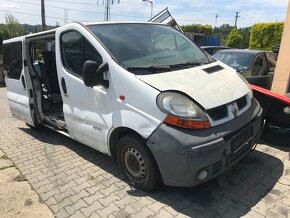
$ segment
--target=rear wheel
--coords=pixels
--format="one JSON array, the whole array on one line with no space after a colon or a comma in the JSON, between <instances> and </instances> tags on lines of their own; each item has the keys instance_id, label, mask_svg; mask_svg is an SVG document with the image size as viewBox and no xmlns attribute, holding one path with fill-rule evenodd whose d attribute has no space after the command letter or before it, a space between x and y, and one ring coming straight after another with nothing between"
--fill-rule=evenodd
<instances>
[{"instance_id":1,"label":"rear wheel","mask_svg":"<svg viewBox=\"0 0 290 218\"><path fill-rule=\"evenodd\" d=\"M118 143L117 150L117 156L118 162L122 169L123 169L131 184L138 189L145 191L149 191L154 189L160 185L161 181L161 177L156 163L150 151L146 146L144 140L134 135L129 135L120 139Z\"/></svg>"}]
</instances>

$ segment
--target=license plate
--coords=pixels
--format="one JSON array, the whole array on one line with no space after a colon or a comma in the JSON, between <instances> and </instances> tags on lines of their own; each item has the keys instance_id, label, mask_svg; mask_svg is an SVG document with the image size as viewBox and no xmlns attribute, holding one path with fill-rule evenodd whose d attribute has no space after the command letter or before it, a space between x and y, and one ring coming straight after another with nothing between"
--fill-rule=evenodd
<instances>
[{"instance_id":1,"label":"license plate","mask_svg":"<svg viewBox=\"0 0 290 218\"><path fill-rule=\"evenodd\" d=\"M237 152L239 150L244 146L248 144L253 137L253 128L249 128L245 130L239 135L235 138L233 140L231 144L231 148L233 153Z\"/></svg>"}]
</instances>

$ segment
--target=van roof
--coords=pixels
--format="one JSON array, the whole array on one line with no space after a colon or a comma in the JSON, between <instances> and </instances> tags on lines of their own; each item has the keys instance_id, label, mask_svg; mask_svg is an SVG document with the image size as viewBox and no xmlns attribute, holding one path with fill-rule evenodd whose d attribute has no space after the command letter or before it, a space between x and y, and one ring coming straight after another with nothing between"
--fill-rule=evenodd
<instances>
[{"instance_id":1,"label":"van roof","mask_svg":"<svg viewBox=\"0 0 290 218\"><path fill-rule=\"evenodd\" d=\"M80 23L87 26L92 25L97 25L102 24L100 25L107 24L131 24L129 23L136 24L153 24L151 25L157 24L166 25L168 24L157 23L151 22L147 22L143 21L145 22L127 21L102 21L100 22L82 22Z\"/></svg>"},{"instance_id":2,"label":"van roof","mask_svg":"<svg viewBox=\"0 0 290 218\"><path fill-rule=\"evenodd\" d=\"M156 24L161 25L168 25L166 24L157 23L151 22L145 22L127 21L103 21L99 22L72 22L68 24L75 23L77 23L84 26L101 25L120 24L131 24L129 23L136 24L148 24L152 25ZM9 39L3 41L3 45L4 44L17 41L21 41L25 38L35 37L45 35L49 35L54 34L57 28L49 30L48 30L36 33L29 34L13 38ZM67 25L66 23L64 26Z\"/></svg>"},{"instance_id":3,"label":"van roof","mask_svg":"<svg viewBox=\"0 0 290 218\"><path fill-rule=\"evenodd\" d=\"M55 29L43 31L41 32L29 34L13 38L5 40L3 40L3 44L19 41L21 41L25 39L26 38L33 37L37 36L46 35L54 34L56 29L55 27Z\"/></svg>"}]
</instances>

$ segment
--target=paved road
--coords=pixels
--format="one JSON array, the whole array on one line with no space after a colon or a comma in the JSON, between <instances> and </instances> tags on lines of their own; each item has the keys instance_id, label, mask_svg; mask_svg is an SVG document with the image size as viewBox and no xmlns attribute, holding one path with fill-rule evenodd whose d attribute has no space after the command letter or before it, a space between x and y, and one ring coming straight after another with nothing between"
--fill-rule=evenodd
<instances>
[{"instance_id":1,"label":"paved road","mask_svg":"<svg viewBox=\"0 0 290 218\"><path fill-rule=\"evenodd\" d=\"M219 184L214 180L194 188L182 188L162 187L157 191L149 194L132 189L128 184L116 165L107 156L57 133L45 128L39 131L33 131L22 122L11 117L6 98L6 88L0 88L0 147L11 158L28 180L32 187L49 207L56 217L130 217L228 217L232 218L241 216L250 217L290 217L290 162L288 158L288 151L284 149L274 148L261 144L237 165L232 170Z\"/></svg>"}]
</instances>

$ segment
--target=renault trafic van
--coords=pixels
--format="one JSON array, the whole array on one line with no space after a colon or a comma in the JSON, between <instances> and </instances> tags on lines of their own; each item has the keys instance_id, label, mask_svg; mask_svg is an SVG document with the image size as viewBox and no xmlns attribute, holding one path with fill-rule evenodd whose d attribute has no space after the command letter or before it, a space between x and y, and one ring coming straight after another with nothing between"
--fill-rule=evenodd
<instances>
[{"instance_id":1,"label":"renault trafic van","mask_svg":"<svg viewBox=\"0 0 290 218\"><path fill-rule=\"evenodd\" d=\"M33 127L46 126L110 156L119 163L132 184L137 188L144 190L154 189L161 183L172 186L189 187L208 181L231 167L247 154L257 142L260 135L262 110L259 104L253 97L251 89L246 81L236 74L235 70L218 61L212 59L183 34L170 26L152 23L79 23L71 23L56 29L11 39L4 41L4 66L9 104L12 114Z\"/></svg>"}]
</instances>

